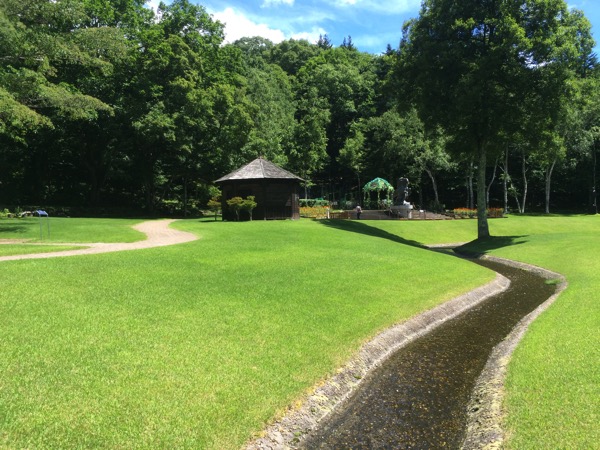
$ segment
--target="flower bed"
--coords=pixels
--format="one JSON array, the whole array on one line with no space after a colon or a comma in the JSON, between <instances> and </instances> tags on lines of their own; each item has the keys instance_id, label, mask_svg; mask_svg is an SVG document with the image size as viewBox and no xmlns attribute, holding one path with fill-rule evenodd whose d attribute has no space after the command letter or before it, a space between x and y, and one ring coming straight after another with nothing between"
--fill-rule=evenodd
<instances>
[{"instance_id":1,"label":"flower bed","mask_svg":"<svg viewBox=\"0 0 600 450\"><path fill-rule=\"evenodd\" d=\"M300 217L310 218L321 219L327 218L327 212L330 208L323 206L304 206L300 208Z\"/></svg>"},{"instance_id":2,"label":"flower bed","mask_svg":"<svg viewBox=\"0 0 600 450\"><path fill-rule=\"evenodd\" d=\"M461 208L457 208L452 211L455 218L477 218L477 209ZM489 208L487 211L487 216L490 218L499 218L503 217L503 208Z\"/></svg>"},{"instance_id":3,"label":"flower bed","mask_svg":"<svg viewBox=\"0 0 600 450\"><path fill-rule=\"evenodd\" d=\"M328 207L324 206L314 206L312 207L300 207L300 216L305 218L324 219L330 218L333 219L350 219L350 212L343 210L332 210Z\"/></svg>"}]
</instances>

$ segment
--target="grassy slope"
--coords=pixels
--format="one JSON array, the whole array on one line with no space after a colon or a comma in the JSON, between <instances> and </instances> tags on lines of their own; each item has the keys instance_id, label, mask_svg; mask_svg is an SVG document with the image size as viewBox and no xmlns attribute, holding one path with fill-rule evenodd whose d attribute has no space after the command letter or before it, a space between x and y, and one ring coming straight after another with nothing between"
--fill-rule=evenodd
<instances>
[{"instance_id":1,"label":"grassy slope","mask_svg":"<svg viewBox=\"0 0 600 450\"><path fill-rule=\"evenodd\" d=\"M513 237L509 238L495 238L479 248L500 256L532 263L564 274L569 282L569 287L552 307L535 322L518 348L510 365L508 380L508 423L511 439L508 446L515 449L562 448L599 448L600 436L600 318L600 295L597 288L600 284L600 260L597 255L600 248L600 216L513 218L506 221L492 221L492 234Z\"/></svg>"},{"instance_id":2,"label":"grassy slope","mask_svg":"<svg viewBox=\"0 0 600 450\"><path fill-rule=\"evenodd\" d=\"M514 449L567 448L600 448L600 347L600 260L597 255L600 248L600 216L570 216L526 217L490 220L490 227L493 238L482 244L470 244L468 248L544 267L565 275L569 282L569 288L548 311L535 321L516 352L510 365L507 383L507 425L510 439L507 446ZM475 221L455 221L451 222L406 222L402 224L402 237L426 243L468 241L476 235ZM392 231L396 228L393 222L372 222L375 226Z\"/></svg>"},{"instance_id":3,"label":"grassy slope","mask_svg":"<svg viewBox=\"0 0 600 450\"><path fill-rule=\"evenodd\" d=\"M0 239L13 239L28 240L28 242L40 242L40 222L41 224L42 238L41 242L51 242L55 243L66 242L70 243L101 242L111 243L116 242L134 242L144 238L143 233L133 230L131 226L141 222L141 220L127 219L67 218L34 218L30 217L21 219L0 219ZM50 237L48 237L48 223L50 227Z\"/></svg>"},{"instance_id":4,"label":"grassy slope","mask_svg":"<svg viewBox=\"0 0 600 450\"><path fill-rule=\"evenodd\" d=\"M85 248L85 246L78 246L34 245L26 244L28 245L18 244L2 244L0 247L0 256L6 256L27 254L40 253L44 253Z\"/></svg>"},{"instance_id":5,"label":"grassy slope","mask_svg":"<svg viewBox=\"0 0 600 450\"><path fill-rule=\"evenodd\" d=\"M82 445L145 447L190 442L211 447L233 447L323 374L345 359L353 346L370 333L397 318L411 313L412 294L426 287L441 293L448 278L476 277L454 261L450 268L416 249L399 244L397 235L423 243L468 241L476 234L475 221L431 222L344 222L342 233L330 226L303 222L239 224L201 224L190 221L178 224L203 236L202 241L171 248L50 262L12 263L1 267L9 288L0 295L0 316L10 318L0 333L0 403L0 447ZM598 440L599 390L598 261L600 216L592 217L515 217L490 222L493 239L478 249L553 269L566 275L571 285L550 310L534 323L511 363L508 384L509 425L512 431L511 448L596 448ZM43 282L50 290L30 299L22 295ZM403 294L398 305L398 285Z\"/></svg>"},{"instance_id":6,"label":"grassy slope","mask_svg":"<svg viewBox=\"0 0 600 450\"><path fill-rule=\"evenodd\" d=\"M387 223L380 230L365 223L343 222L342 226L309 221L287 222L220 223L178 222L178 227L198 233L203 239L183 245L116 254L2 263L3 289L0 293L0 422L0 447L15 448L115 447L126 448L237 448L254 432L324 376L342 364L365 339L385 327L490 280L493 274L466 262L411 246L401 238L405 223ZM434 231L420 229L424 238Z\"/></svg>"}]
</instances>

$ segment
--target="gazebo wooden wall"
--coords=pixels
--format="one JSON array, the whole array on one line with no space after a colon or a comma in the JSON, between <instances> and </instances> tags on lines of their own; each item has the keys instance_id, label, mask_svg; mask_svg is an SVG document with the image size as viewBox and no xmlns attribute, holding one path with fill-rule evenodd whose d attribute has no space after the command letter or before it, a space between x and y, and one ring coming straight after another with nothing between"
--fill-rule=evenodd
<instances>
[{"instance_id":1,"label":"gazebo wooden wall","mask_svg":"<svg viewBox=\"0 0 600 450\"><path fill-rule=\"evenodd\" d=\"M254 195L257 206L253 212L253 219L299 219L299 196L300 184L303 180L299 177L269 161L259 157L242 167L219 179L214 182L222 188L222 208L224 220L234 220L236 215L228 210L227 200L237 196L244 198Z\"/></svg>"},{"instance_id":2,"label":"gazebo wooden wall","mask_svg":"<svg viewBox=\"0 0 600 450\"><path fill-rule=\"evenodd\" d=\"M244 198L251 195L255 196L257 206L253 211L253 220L288 219L300 219L299 206L299 196L300 186L298 180L286 179L263 179L261 180L232 180L221 182L222 194L222 207L224 220L235 220L235 216L232 212L228 211L226 201L237 196Z\"/></svg>"}]
</instances>

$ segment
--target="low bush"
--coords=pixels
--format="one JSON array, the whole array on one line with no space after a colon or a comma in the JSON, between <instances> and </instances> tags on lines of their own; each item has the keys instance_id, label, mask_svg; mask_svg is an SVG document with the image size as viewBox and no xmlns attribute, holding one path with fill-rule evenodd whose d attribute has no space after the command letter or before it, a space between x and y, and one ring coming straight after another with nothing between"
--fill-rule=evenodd
<instances>
[{"instance_id":1,"label":"low bush","mask_svg":"<svg viewBox=\"0 0 600 450\"><path fill-rule=\"evenodd\" d=\"M455 208L452 212L455 217L462 218L477 218L477 210L468 208ZM488 217L492 218L496 218L503 217L503 208L488 208L487 213Z\"/></svg>"},{"instance_id":2,"label":"low bush","mask_svg":"<svg viewBox=\"0 0 600 450\"><path fill-rule=\"evenodd\" d=\"M300 207L315 207L313 206L322 207L329 206L329 201L321 198L318 198L314 199L300 199L299 202Z\"/></svg>"}]
</instances>

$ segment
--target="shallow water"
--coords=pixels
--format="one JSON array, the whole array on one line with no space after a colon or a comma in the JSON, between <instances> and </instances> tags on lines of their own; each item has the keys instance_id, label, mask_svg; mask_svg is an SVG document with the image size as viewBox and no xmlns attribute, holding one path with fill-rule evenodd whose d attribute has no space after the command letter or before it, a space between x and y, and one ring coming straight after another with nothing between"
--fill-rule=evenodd
<instances>
[{"instance_id":1,"label":"shallow water","mask_svg":"<svg viewBox=\"0 0 600 450\"><path fill-rule=\"evenodd\" d=\"M476 381L494 347L506 337L519 320L549 298L555 292L555 286L549 285L538 275L491 261L477 260L475 262L502 274L512 281L508 290L487 300L399 350L365 379L355 394L302 443L302 448L341 448L364 449L380 448L411 449L434 448L458 448L463 440L467 417L467 405Z\"/></svg>"}]
</instances>

